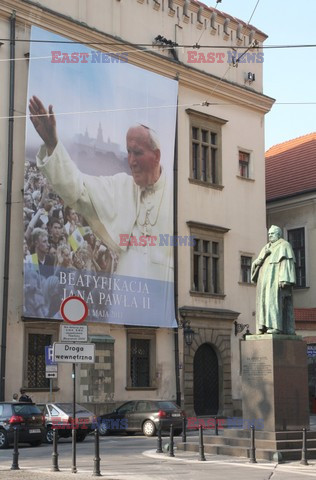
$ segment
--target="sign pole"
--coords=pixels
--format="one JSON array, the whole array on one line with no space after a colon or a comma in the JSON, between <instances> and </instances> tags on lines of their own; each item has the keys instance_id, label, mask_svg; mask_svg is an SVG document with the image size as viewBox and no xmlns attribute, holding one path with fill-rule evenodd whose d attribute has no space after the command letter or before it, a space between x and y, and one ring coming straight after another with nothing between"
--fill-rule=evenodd
<instances>
[{"instance_id":1,"label":"sign pole","mask_svg":"<svg viewBox=\"0 0 316 480\"><path fill-rule=\"evenodd\" d=\"M52 403L52 381L53 381L51 377L50 380L50 393L49 397L50 399L50 403Z\"/></svg>"},{"instance_id":2,"label":"sign pole","mask_svg":"<svg viewBox=\"0 0 316 480\"><path fill-rule=\"evenodd\" d=\"M83 344L75 343L71 344L67 343L54 343L54 360L66 363L72 360L73 399L72 430L72 473L77 473L76 460L76 429L77 425L76 420L76 361L80 363L94 363L95 359L95 346L91 344ZM82 337L87 338L87 328L81 327L76 327L84 321L88 315L88 308L86 303L82 298L75 296L70 296L63 300L60 308L60 312L65 322L72 324L73 328L69 330L69 328L63 328L62 339L64 340L67 338L72 337L73 340L77 340Z\"/></svg>"},{"instance_id":3,"label":"sign pole","mask_svg":"<svg viewBox=\"0 0 316 480\"><path fill-rule=\"evenodd\" d=\"M72 435L72 473L77 473L76 462L76 365L74 362L72 365L73 392L73 414Z\"/></svg>"}]
</instances>

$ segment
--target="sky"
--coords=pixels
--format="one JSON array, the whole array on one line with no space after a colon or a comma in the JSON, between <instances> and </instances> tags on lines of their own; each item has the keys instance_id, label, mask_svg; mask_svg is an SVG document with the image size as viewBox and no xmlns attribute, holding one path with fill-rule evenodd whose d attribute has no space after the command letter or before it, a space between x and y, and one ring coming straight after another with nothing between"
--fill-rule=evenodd
<instances>
[{"instance_id":1,"label":"sky","mask_svg":"<svg viewBox=\"0 0 316 480\"><path fill-rule=\"evenodd\" d=\"M316 131L316 48L264 49L264 94L276 99L276 102L315 102L315 105L279 105L275 104L265 118L265 149L290 139ZM258 4L250 23L269 36L263 45L273 45L316 44L315 22L316 16L316 0L306 0L302 2L297 0L259 0ZM217 9L238 18L248 23L258 0L222 0ZM215 7L216 0L201 0L208 6Z\"/></svg>"}]
</instances>

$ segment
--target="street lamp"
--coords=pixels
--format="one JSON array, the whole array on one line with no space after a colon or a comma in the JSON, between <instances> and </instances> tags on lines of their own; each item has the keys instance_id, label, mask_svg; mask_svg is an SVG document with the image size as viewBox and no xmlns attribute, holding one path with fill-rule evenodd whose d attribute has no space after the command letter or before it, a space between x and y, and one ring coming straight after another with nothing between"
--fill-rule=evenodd
<instances>
[{"instance_id":1,"label":"street lamp","mask_svg":"<svg viewBox=\"0 0 316 480\"><path fill-rule=\"evenodd\" d=\"M235 336L237 336L239 332L240 334L246 327L246 331L243 335L243 339L245 339L246 335L251 335L250 331L249 330L249 324L246 324L238 323L235 319L234 324L234 330Z\"/></svg>"},{"instance_id":2,"label":"street lamp","mask_svg":"<svg viewBox=\"0 0 316 480\"><path fill-rule=\"evenodd\" d=\"M192 345L194 336L195 334L194 330L190 327L190 321L188 320L182 320L180 327L180 328L184 328L183 329L184 338L186 345L190 347Z\"/></svg>"}]
</instances>

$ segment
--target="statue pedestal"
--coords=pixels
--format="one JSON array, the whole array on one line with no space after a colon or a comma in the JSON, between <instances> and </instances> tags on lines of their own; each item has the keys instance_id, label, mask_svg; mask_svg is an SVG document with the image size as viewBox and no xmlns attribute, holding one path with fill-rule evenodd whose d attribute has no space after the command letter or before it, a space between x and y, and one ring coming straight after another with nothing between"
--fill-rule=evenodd
<instances>
[{"instance_id":1,"label":"statue pedestal","mask_svg":"<svg viewBox=\"0 0 316 480\"><path fill-rule=\"evenodd\" d=\"M308 376L306 345L300 336L292 335L264 334L247 336L246 341L242 341L242 393L243 415L244 421L251 422L263 425L263 430L269 432L277 432L291 430L300 430L304 427L309 428Z\"/></svg>"}]
</instances>

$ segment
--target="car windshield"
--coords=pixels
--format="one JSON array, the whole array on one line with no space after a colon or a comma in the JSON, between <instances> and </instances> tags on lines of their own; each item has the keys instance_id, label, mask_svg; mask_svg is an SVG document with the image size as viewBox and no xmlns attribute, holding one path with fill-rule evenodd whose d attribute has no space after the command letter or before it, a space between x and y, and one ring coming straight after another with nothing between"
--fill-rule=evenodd
<instances>
[{"instance_id":1,"label":"car windshield","mask_svg":"<svg viewBox=\"0 0 316 480\"><path fill-rule=\"evenodd\" d=\"M15 414L24 415L32 415L37 414L35 415L41 414L41 413L38 407L34 405L28 405L22 404L24 405L16 404L18 405L13 405L13 410Z\"/></svg>"},{"instance_id":2,"label":"car windshield","mask_svg":"<svg viewBox=\"0 0 316 480\"><path fill-rule=\"evenodd\" d=\"M64 412L68 414L72 414L73 412L73 407L72 403L57 403L56 406ZM80 405L78 404L76 404L76 413L90 413L89 411Z\"/></svg>"},{"instance_id":3,"label":"car windshield","mask_svg":"<svg viewBox=\"0 0 316 480\"><path fill-rule=\"evenodd\" d=\"M167 401L158 401L157 404L159 409L170 410L177 409L179 408L175 403Z\"/></svg>"}]
</instances>

